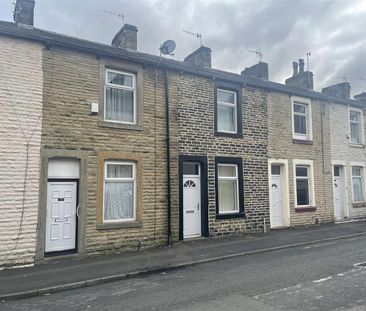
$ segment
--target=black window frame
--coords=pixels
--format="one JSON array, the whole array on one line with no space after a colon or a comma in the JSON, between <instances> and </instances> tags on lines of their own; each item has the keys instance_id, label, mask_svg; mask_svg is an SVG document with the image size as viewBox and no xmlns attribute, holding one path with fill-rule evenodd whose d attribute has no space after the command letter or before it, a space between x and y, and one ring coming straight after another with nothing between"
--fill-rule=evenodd
<instances>
[{"instance_id":1,"label":"black window frame","mask_svg":"<svg viewBox=\"0 0 366 311\"><path fill-rule=\"evenodd\" d=\"M245 218L244 197L244 186L243 177L244 173L243 166L243 159L235 157L215 157L215 191L216 213L216 219L222 219L241 218ZM221 214L219 213L218 182L218 164L234 164L238 166L238 184L239 194L238 192L239 198L239 213Z\"/></svg>"},{"instance_id":2,"label":"black window frame","mask_svg":"<svg viewBox=\"0 0 366 311\"><path fill-rule=\"evenodd\" d=\"M219 136L237 138L243 138L242 123L242 85L237 85L220 81L215 83L214 90L214 135ZM217 93L218 89L220 89L236 93L236 97L237 101L236 103L237 107L237 133L231 133L221 132L217 130L217 124L218 120L217 115Z\"/></svg>"}]
</instances>

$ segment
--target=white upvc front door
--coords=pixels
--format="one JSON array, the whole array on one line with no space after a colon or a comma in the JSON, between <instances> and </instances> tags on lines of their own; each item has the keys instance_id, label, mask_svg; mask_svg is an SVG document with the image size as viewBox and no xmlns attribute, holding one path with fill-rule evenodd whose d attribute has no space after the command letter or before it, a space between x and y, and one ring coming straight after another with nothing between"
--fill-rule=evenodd
<instances>
[{"instance_id":1,"label":"white upvc front door","mask_svg":"<svg viewBox=\"0 0 366 311\"><path fill-rule=\"evenodd\" d=\"M201 236L201 209L200 180L200 176L191 176L183 175L183 234L184 238L187 238Z\"/></svg>"},{"instance_id":2,"label":"white upvc front door","mask_svg":"<svg viewBox=\"0 0 366 311\"><path fill-rule=\"evenodd\" d=\"M334 211L335 219L337 220L341 220L345 217L344 208L344 190L342 174L342 167L340 166L334 166L334 178L333 183L334 205Z\"/></svg>"},{"instance_id":3,"label":"white upvc front door","mask_svg":"<svg viewBox=\"0 0 366 311\"><path fill-rule=\"evenodd\" d=\"M76 210L77 182L58 182L48 182L47 193L47 206L46 231L45 252L50 252L76 249Z\"/></svg>"},{"instance_id":4,"label":"white upvc front door","mask_svg":"<svg viewBox=\"0 0 366 311\"><path fill-rule=\"evenodd\" d=\"M272 200L271 205L271 228L281 227L285 226L284 222L282 198L281 176L282 175L272 175L271 178L271 196Z\"/></svg>"}]
</instances>

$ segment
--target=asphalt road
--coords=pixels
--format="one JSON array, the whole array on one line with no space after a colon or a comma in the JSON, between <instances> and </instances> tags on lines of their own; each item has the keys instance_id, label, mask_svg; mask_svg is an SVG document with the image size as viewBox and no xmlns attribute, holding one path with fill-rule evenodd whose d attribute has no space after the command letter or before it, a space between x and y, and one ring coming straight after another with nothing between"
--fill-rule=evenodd
<instances>
[{"instance_id":1,"label":"asphalt road","mask_svg":"<svg viewBox=\"0 0 366 311\"><path fill-rule=\"evenodd\" d=\"M35 310L152 310L284 310L366 310L366 267L354 265L366 261L366 237L357 237L264 253L235 258L175 271L96 286L27 299L0 303L0 310L8 311Z\"/></svg>"}]
</instances>

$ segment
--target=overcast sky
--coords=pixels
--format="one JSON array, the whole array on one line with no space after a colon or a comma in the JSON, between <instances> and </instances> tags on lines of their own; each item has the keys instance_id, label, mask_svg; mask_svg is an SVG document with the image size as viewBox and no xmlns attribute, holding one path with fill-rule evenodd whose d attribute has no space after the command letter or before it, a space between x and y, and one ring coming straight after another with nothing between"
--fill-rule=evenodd
<instances>
[{"instance_id":1,"label":"overcast sky","mask_svg":"<svg viewBox=\"0 0 366 311\"><path fill-rule=\"evenodd\" d=\"M85 39L109 44L122 25L122 20L115 16L104 13L103 9L125 15L125 22L138 26L138 50L157 55L160 44L168 38L177 42L174 59L181 60L201 44L196 37L184 33L183 29L202 34L203 45L212 48L212 64L214 68L239 73L243 69L259 61L255 54L247 51L261 48L264 61L269 63L270 80L283 83L286 78L292 75L292 61L302 58L306 59L306 52L311 51L310 70L314 72L314 89L320 91L322 87L347 80L351 85L353 95L366 90L366 0L241 0L234 1L182 0L36 0L35 13L35 27L79 37ZM0 20L12 21L13 0L0 0Z\"/></svg>"}]
</instances>

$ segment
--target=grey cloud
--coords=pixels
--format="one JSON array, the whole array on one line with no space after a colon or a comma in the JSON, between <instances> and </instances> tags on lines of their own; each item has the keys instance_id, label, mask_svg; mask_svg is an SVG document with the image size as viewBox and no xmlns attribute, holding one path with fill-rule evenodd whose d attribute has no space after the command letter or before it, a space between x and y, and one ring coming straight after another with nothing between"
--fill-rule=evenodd
<instances>
[{"instance_id":1,"label":"grey cloud","mask_svg":"<svg viewBox=\"0 0 366 311\"><path fill-rule=\"evenodd\" d=\"M311 69L314 73L315 83L317 91L327 85L341 81L339 77L346 76L351 83L354 95L366 90L366 81L357 78L366 76L366 64L365 60L366 46L364 31L366 24L366 3L361 0L321 0L317 1L303 0L268 0L258 1L254 0L220 1L188 0L184 1L172 0L139 0L135 1L119 0L92 1L74 0L36 0L35 26L42 28L108 44L123 23L116 17L103 13L102 9L124 13L126 22L136 25L139 30L139 50L157 55L159 46L165 39L174 39L177 44L174 58L180 60L189 53L199 47L199 41L192 36L183 33L183 29L203 33L203 44L212 48L213 65L220 69L237 72L257 62L256 56L247 50L260 48L264 54L264 60L270 64L270 79L282 83L292 73L291 62L299 58L306 58L306 52L311 51ZM15 0L1 0L0 5L0 19L11 20L11 3Z\"/></svg>"}]
</instances>

